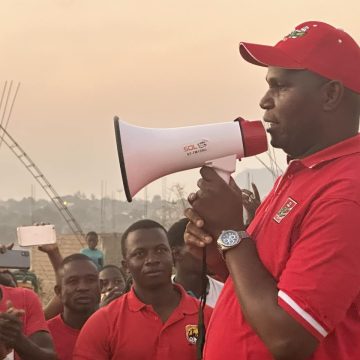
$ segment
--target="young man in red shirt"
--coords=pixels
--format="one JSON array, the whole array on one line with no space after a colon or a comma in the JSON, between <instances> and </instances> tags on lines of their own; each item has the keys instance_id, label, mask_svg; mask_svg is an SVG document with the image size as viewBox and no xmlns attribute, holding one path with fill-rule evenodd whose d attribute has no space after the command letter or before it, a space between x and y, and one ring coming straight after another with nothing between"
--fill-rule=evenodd
<instances>
[{"instance_id":1,"label":"young man in red shirt","mask_svg":"<svg viewBox=\"0 0 360 360\"><path fill-rule=\"evenodd\" d=\"M100 288L99 277L97 267L92 260L85 255L81 254L74 254L65 258L60 265L57 274L57 283L55 287L55 292L59 298L63 306L63 312L46 322L54 341L55 348L58 356L58 360L72 360L73 352L74 347L81 328L90 316L98 309L100 298Z\"/></svg>"},{"instance_id":2,"label":"young man in red shirt","mask_svg":"<svg viewBox=\"0 0 360 360\"><path fill-rule=\"evenodd\" d=\"M186 214L191 221L184 239L198 254L207 245L207 262L219 273L228 278L216 306L208 329L204 352L204 360L236 359L349 360L360 359L360 240L360 138L358 133L360 112L360 48L347 33L322 22L311 21L302 24L273 47L246 43L240 43L240 54L250 63L268 67L266 79L270 87L260 102L273 146L284 150L288 156L289 165L285 173L277 180L273 189L258 210L246 233L242 215L242 194L233 180L228 186L212 169L204 167L201 171L202 179L198 181L199 191L188 196L193 209L187 209Z\"/></svg>"},{"instance_id":3,"label":"young man in red shirt","mask_svg":"<svg viewBox=\"0 0 360 360\"><path fill-rule=\"evenodd\" d=\"M166 230L159 224L151 220L141 220L130 226L124 233L122 238L123 266L133 278L133 286L130 291L99 310L87 321L80 333L74 352L74 359L81 360L129 359L134 360L163 360L167 359L178 360L196 360L196 354L197 329L199 303L196 299L188 295L182 287L172 284L171 277L173 261ZM207 325L211 312L211 308L205 307L205 324Z\"/></svg>"}]
</instances>

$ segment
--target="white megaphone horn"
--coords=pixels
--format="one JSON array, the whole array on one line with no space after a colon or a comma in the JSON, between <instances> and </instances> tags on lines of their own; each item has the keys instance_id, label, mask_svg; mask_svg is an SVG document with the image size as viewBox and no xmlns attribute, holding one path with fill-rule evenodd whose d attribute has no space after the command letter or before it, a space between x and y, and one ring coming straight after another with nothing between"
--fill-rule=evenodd
<instances>
[{"instance_id":1,"label":"white megaphone horn","mask_svg":"<svg viewBox=\"0 0 360 360\"><path fill-rule=\"evenodd\" d=\"M117 147L123 183L127 199L130 203L134 195L151 182L166 175L180 171L200 167L205 165L214 167L218 174L228 183L231 175L236 170L236 160L261 153L267 150L267 140L265 130L261 121L247 121L239 118L232 122L220 123L174 128L146 128L132 125L122 121L115 117L114 122Z\"/></svg>"}]
</instances>

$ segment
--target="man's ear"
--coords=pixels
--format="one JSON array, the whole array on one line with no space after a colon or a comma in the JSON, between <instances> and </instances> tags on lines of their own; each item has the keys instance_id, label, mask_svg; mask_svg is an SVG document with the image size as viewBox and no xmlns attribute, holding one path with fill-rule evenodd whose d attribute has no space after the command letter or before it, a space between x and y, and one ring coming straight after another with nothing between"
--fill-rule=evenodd
<instances>
[{"instance_id":1,"label":"man's ear","mask_svg":"<svg viewBox=\"0 0 360 360\"><path fill-rule=\"evenodd\" d=\"M122 268L126 274L129 274L130 273L128 267L127 261L126 259L122 259L121 262Z\"/></svg>"},{"instance_id":2,"label":"man's ear","mask_svg":"<svg viewBox=\"0 0 360 360\"><path fill-rule=\"evenodd\" d=\"M175 246L171 248L173 258L174 262L175 263L181 261L183 257L182 251L182 247L178 246Z\"/></svg>"},{"instance_id":3,"label":"man's ear","mask_svg":"<svg viewBox=\"0 0 360 360\"><path fill-rule=\"evenodd\" d=\"M99 285L101 291L102 289L104 284L103 279L99 279Z\"/></svg>"},{"instance_id":4,"label":"man's ear","mask_svg":"<svg viewBox=\"0 0 360 360\"><path fill-rule=\"evenodd\" d=\"M57 296L60 297L61 295L61 286L57 284L54 286L54 291Z\"/></svg>"},{"instance_id":5,"label":"man's ear","mask_svg":"<svg viewBox=\"0 0 360 360\"><path fill-rule=\"evenodd\" d=\"M327 112L335 110L338 107L342 100L344 96L344 90L345 92L344 85L339 81L333 80L328 82L323 85L323 110Z\"/></svg>"}]
</instances>

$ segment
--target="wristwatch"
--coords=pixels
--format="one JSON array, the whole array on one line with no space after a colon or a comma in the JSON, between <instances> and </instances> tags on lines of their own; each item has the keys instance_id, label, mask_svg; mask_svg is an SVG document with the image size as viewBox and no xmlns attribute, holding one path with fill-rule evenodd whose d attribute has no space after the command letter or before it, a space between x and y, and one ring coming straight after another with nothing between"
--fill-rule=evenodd
<instances>
[{"instance_id":1,"label":"wristwatch","mask_svg":"<svg viewBox=\"0 0 360 360\"><path fill-rule=\"evenodd\" d=\"M224 229L217 240L218 249L223 256L226 251L235 247L239 245L242 240L246 238L250 238L250 236L246 231L225 230Z\"/></svg>"}]
</instances>

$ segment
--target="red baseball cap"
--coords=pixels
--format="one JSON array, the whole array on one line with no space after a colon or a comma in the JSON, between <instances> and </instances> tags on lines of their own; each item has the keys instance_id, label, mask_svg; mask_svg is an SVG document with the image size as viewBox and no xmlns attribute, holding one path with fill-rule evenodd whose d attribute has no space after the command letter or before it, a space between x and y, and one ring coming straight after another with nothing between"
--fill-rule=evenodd
<instances>
[{"instance_id":1,"label":"red baseball cap","mask_svg":"<svg viewBox=\"0 0 360 360\"><path fill-rule=\"evenodd\" d=\"M337 80L342 82L344 86L359 94L360 92L360 47L351 36L341 29L337 29L330 25L323 22L315 21L309 21L299 25L290 34L286 36L274 46L263 45L241 42L239 48L241 56L247 61L253 64L266 67L271 66L289 69L305 69L311 71L331 80Z\"/></svg>"}]
</instances>

